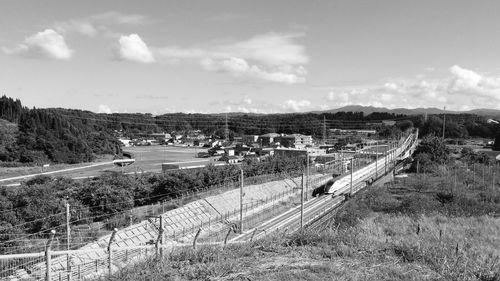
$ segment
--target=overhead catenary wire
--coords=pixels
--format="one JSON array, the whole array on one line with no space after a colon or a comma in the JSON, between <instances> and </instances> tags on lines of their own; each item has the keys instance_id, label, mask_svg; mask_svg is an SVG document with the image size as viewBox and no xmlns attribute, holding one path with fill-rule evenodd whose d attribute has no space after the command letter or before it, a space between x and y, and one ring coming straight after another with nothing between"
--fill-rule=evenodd
<instances>
[{"instance_id":1,"label":"overhead catenary wire","mask_svg":"<svg viewBox=\"0 0 500 281\"><path fill-rule=\"evenodd\" d=\"M100 119L92 117L87 117L63 114L59 113L59 115L64 117L84 120L88 120L100 122L116 122L124 124L137 125L154 126L159 125L156 123L168 123L175 124L181 122L186 122L190 121L197 124L204 125L220 125L221 127L225 126L225 122L224 117L217 116L217 120L197 119L194 117L187 117L175 116L176 120L156 118L152 118L151 123L138 122L132 117L113 117L115 118L120 118L117 120L105 118ZM228 123L234 122L258 125L258 126L267 125L275 125L279 124L286 125L296 125L297 122L280 120L277 118L268 120L260 118L258 119L240 118L232 116L228 116ZM350 120L348 119L327 119L323 122L331 123L339 122L355 124L356 123L370 123L391 120L395 121L410 120L414 119L414 116L402 116L394 118L380 119ZM302 120L305 121L316 122L320 125L322 125L321 119Z\"/></svg>"},{"instance_id":2,"label":"overhead catenary wire","mask_svg":"<svg viewBox=\"0 0 500 281\"><path fill-rule=\"evenodd\" d=\"M90 216L86 217L76 218L69 222L74 224L74 223L108 216L110 217L129 212L133 212L134 208L140 208L144 206L150 206L147 204L140 206L136 206L131 209L127 209L119 212L107 213L94 216ZM176 190L171 192L163 193L155 196L151 196L138 198L134 198L133 201L149 200L175 194L177 196L179 192L196 191L191 188L186 188L184 189ZM50 232L50 230L66 226L66 224L64 223L59 225L51 227L47 229L43 229L35 233L19 234L15 234L19 236L29 237ZM74 212L78 211L95 209L99 208L103 208L103 206L95 206L91 207L83 207L70 210ZM19 226L28 224L43 220L49 218L45 217L43 218L37 219L19 224L14 226ZM111 204L107 204L106 207L111 207L116 205L130 202L130 200L124 200L119 202L115 202ZM268 174L258 175L249 178L260 178L268 176L274 176L280 173L270 173ZM222 184L217 184L204 189L205 191L209 191L212 189L216 189L222 186ZM10 243L19 241L19 238L3 241L2 244ZM65 212L55 214L48 216L53 217L61 215L65 215ZM170 198L172 200L176 199Z\"/></svg>"}]
</instances>

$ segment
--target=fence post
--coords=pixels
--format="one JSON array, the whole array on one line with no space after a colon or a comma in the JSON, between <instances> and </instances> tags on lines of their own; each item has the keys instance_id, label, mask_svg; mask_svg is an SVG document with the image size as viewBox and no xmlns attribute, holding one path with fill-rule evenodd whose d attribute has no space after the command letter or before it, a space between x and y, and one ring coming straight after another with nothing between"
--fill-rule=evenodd
<instances>
[{"instance_id":1,"label":"fence post","mask_svg":"<svg viewBox=\"0 0 500 281\"><path fill-rule=\"evenodd\" d=\"M70 249L70 208L70 204L66 202L66 233L67 247L66 247L69 252ZM71 272L70 257L68 253L66 257L67 258L67 262L66 267L67 272Z\"/></svg>"},{"instance_id":2,"label":"fence post","mask_svg":"<svg viewBox=\"0 0 500 281\"><path fill-rule=\"evenodd\" d=\"M231 232L233 229L234 228L230 227L226 235L224 241L224 245L223 247L224 249L227 243L227 241Z\"/></svg>"},{"instance_id":3,"label":"fence post","mask_svg":"<svg viewBox=\"0 0 500 281\"><path fill-rule=\"evenodd\" d=\"M240 229L240 233L242 233L243 229L243 195L244 177L244 173L243 169L240 168L241 173L240 174L240 223L239 227Z\"/></svg>"},{"instance_id":4,"label":"fence post","mask_svg":"<svg viewBox=\"0 0 500 281\"><path fill-rule=\"evenodd\" d=\"M159 253L160 257L163 257L164 232L163 219L163 215L162 213L159 217L160 219L159 234L157 240L155 244L156 250L156 254L158 255Z\"/></svg>"},{"instance_id":5,"label":"fence post","mask_svg":"<svg viewBox=\"0 0 500 281\"><path fill-rule=\"evenodd\" d=\"M112 252L111 245L113 242L116 234L118 230L117 228L114 228L109 241L108 244L107 248L108 254L108 270L110 277L112 273Z\"/></svg>"},{"instance_id":6,"label":"fence post","mask_svg":"<svg viewBox=\"0 0 500 281\"><path fill-rule=\"evenodd\" d=\"M50 238L49 239L46 245L45 251L46 265L46 276L45 280L47 281L51 281L51 248L50 248L55 236L56 232L55 230L51 230Z\"/></svg>"},{"instance_id":7,"label":"fence post","mask_svg":"<svg viewBox=\"0 0 500 281\"><path fill-rule=\"evenodd\" d=\"M200 227L195 236L193 242L193 249L196 250L197 248L197 240L202 230L202 228Z\"/></svg>"}]
</instances>

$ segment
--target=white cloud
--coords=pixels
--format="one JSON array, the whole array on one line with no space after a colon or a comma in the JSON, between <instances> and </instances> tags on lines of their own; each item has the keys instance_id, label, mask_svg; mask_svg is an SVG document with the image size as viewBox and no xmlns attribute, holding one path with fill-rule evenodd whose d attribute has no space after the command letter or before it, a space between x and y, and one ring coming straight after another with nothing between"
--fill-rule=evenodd
<instances>
[{"instance_id":1,"label":"white cloud","mask_svg":"<svg viewBox=\"0 0 500 281\"><path fill-rule=\"evenodd\" d=\"M252 104L252 99L248 98L250 97L245 97L243 100L244 103L249 105Z\"/></svg>"},{"instance_id":2,"label":"white cloud","mask_svg":"<svg viewBox=\"0 0 500 281\"><path fill-rule=\"evenodd\" d=\"M267 100L253 100L248 97L244 97L240 99L232 99L221 101L223 100L214 101L208 104L212 107L208 110L215 113L221 112L221 107L224 112L232 112L255 113L270 113L283 112L283 106L271 103Z\"/></svg>"},{"instance_id":3,"label":"white cloud","mask_svg":"<svg viewBox=\"0 0 500 281\"><path fill-rule=\"evenodd\" d=\"M105 22L122 25L140 25L149 24L155 21L144 15L134 14L124 14L119 12L113 11L103 13L91 16L90 19L94 21L100 21Z\"/></svg>"},{"instance_id":4,"label":"white cloud","mask_svg":"<svg viewBox=\"0 0 500 281\"><path fill-rule=\"evenodd\" d=\"M232 57L232 58L222 60L206 59L202 61L202 65L208 70L222 72L227 72L232 73L235 77L240 77L244 76L258 78L269 81L285 83L291 84L304 82L305 78L297 75L293 73L282 72L278 71L267 71L255 65L250 65L245 59L239 58Z\"/></svg>"},{"instance_id":5,"label":"white cloud","mask_svg":"<svg viewBox=\"0 0 500 281\"><path fill-rule=\"evenodd\" d=\"M228 72L239 74L244 73L250 70L250 66L245 59L238 58L233 57L225 60L216 60L209 58L202 60L202 66L206 69L211 71Z\"/></svg>"},{"instance_id":6,"label":"white cloud","mask_svg":"<svg viewBox=\"0 0 500 281\"><path fill-rule=\"evenodd\" d=\"M98 113L102 113L111 114L112 112L111 108L109 106L102 104L101 103L98 107Z\"/></svg>"},{"instance_id":7,"label":"white cloud","mask_svg":"<svg viewBox=\"0 0 500 281\"><path fill-rule=\"evenodd\" d=\"M205 70L230 73L234 76L239 77L247 77L276 82L292 84L305 82L305 78L307 72L304 66L309 62L309 58L305 52L305 47L294 42L303 34L289 34L267 33L268 34L258 35L246 40L231 43L214 45L203 47L187 48L183 48L175 46L169 46L161 48L153 48L157 57L161 57L171 62L179 62L183 61L198 60Z\"/></svg>"},{"instance_id":8,"label":"white cloud","mask_svg":"<svg viewBox=\"0 0 500 281\"><path fill-rule=\"evenodd\" d=\"M124 60L126 60L144 63L150 63L155 61L154 57L152 53L148 47L140 37L136 34L131 34L127 36L121 36L119 39L119 44L118 57Z\"/></svg>"},{"instance_id":9,"label":"white cloud","mask_svg":"<svg viewBox=\"0 0 500 281\"><path fill-rule=\"evenodd\" d=\"M327 96L327 100L334 102L335 102L336 105L340 106L344 106L349 104L349 93L345 91L341 91L337 92L330 91Z\"/></svg>"},{"instance_id":10,"label":"white cloud","mask_svg":"<svg viewBox=\"0 0 500 281\"><path fill-rule=\"evenodd\" d=\"M307 110L305 109L311 108L311 102L308 100L302 100L298 101L294 100L288 100L284 102L283 106L282 106L284 110L289 111L297 112Z\"/></svg>"},{"instance_id":11,"label":"white cloud","mask_svg":"<svg viewBox=\"0 0 500 281\"><path fill-rule=\"evenodd\" d=\"M449 68L449 76L438 79L424 79L426 78L389 81L380 84L367 87L351 88L343 88L333 89L324 97L331 107L338 107L350 104L368 105L375 106L382 105L389 108L402 107L412 108L423 107L436 107L441 108L444 106L451 110L461 110L471 108L500 108L500 77L494 77L481 74L471 70L455 65Z\"/></svg>"},{"instance_id":12,"label":"white cloud","mask_svg":"<svg viewBox=\"0 0 500 281\"><path fill-rule=\"evenodd\" d=\"M305 47L294 42L295 39L304 35L300 34L289 34L267 33L268 34L257 35L247 40L230 44L217 46L213 49L223 54L231 54L229 55L260 62L266 65L279 66L297 65L306 64L309 62L309 58L305 53Z\"/></svg>"},{"instance_id":13,"label":"white cloud","mask_svg":"<svg viewBox=\"0 0 500 281\"><path fill-rule=\"evenodd\" d=\"M26 38L23 43L19 44L15 49L2 48L3 51L8 54L18 54L30 57L45 57L53 59L65 60L69 60L72 56L74 52L67 45L63 36L58 33L52 29L47 29Z\"/></svg>"},{"instance_id":14,"label":"white cloud","mask_svg":"<svg viewBox=\"0 0 500 281\"><path fill-rule=\"evenodd\" d=\"M451 90L456 91L466 90L471 89L478 87L482 79L482 76L475 72L467 69L462 68L459 66L455 65L451 67L450 66L449 71L453 74L454 78L451 85Z\"/></svg>"},{"instance_id":15,"label":"white cloud","mask_svg":"<svg viewBox=\"0 0 500 281\"><path fill-rule=\"evenodd\" d=\"M60 33L64 33L76 31L76 32L92 37L96 36L98 32L96 28L90 21L84 20L70 20L68 21L55 23L55 30L56 30Z\"/></svg>"},{"instance_id":16,"label":"white cloud","mask_svg":"<svg viewBox=\"0 0 500 281\"><path fill-rule=\"evenodd\" d=\"M103 13L75 19L71 19L66 21L58 21L53 24L53 29L60 33L65 34L63 33L77 32L88 36L93 37L103 31L113 34L116 33L109 30L109 26L120 25L129 25L127 26L143 25L152 23L155 21L144 15L134 14L125 14L114 11Z\"/></svg>"}]
</instances>

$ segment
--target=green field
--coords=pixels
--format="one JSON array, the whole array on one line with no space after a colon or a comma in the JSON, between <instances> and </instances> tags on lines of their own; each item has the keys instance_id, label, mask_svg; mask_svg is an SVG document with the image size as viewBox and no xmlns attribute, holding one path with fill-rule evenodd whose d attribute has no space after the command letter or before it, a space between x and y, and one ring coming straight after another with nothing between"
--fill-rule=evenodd
<instances>
[{"instance_id":1,"label":"green field","mask_svg":"<svg viewBox=\"0 0 500 281\"><path fill-rule=\"evenodd\" d=\"M163 146L140 146L138 147L132 147L124 148L124 151L131 152L134 154L136 162L130 166L124 167L124 172L133 172L142 170L144 171L161 172L161 163L170 163L179 164L180 167L184 167L201 165L205 165L211 161L217 160L214 157L213 159L207 158L196 158L195 155L199 152L207 152L206 148L179 147ZM115 167L114 170L121 170L121 167Z\"/></svg>"},{"instance_id":2,"label":"green field","mask_svg":"<svg viewBox=\"0 0 500 281\"><path fill-rule=\"evenodd\" d=\"M52 165L43 169L43 172L49 172L51 176L62 176L74 178L84 178L97 176L104 172L122 172L126 173L145 172L161 172L162 163L170 163L177 164L182 167L205 165L211 161L215 161L217 158L196 158L195 155L199 152L206 152L207 148L176 147L155 145L157 146L146 146L130 147L124 148L124 151L133 153L136 161L132 164L123 168L113 164L112 156L101 157L96 162L71 165L67 164L59 165ZM23 178L7 180L14 177L27 176L42 173L42 167L18 167L16 168L8 168L2 169L0 176L0 184L4 185L11 184L16 184L24 180Z\"/></svg>"}]
</instances>

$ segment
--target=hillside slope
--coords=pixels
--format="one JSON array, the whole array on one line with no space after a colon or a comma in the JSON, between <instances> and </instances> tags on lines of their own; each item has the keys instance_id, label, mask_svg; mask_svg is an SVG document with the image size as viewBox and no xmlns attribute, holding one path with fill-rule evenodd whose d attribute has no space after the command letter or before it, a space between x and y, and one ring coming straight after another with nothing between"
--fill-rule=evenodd
<instances>
[{"instance_id":1,"label":"hillside slope","mask_svg":"<svg viewBox=\"0 0 500 281\"><path fill-rule=\"evenodd\" d=\"M446 203L441 210L434 211L427 207L438 202L432 193L410 192L402 196L399 192L393 193L391 185L367 190L339 210L332 221L319 230L306 231L302 234L287 235L283 233L247 244L230 246L224 250L219 247L206 247L195 251L191 249L174 250L165 260L152 260L140 263L112 276L108 280L282 280L290 281L301 280L451 280L500 280L500 235L500 212L496 203L497 211L487 215L458 216L445 213L457 211L454 202ZM419 195L420 200L408 205L406 200ZM460 211L467 211L473 204L459 206ZM499 199L498 192L494 192L491 197ZM422 183L418 179L409 186Z\"/></svg>"},{"instance_id":2,"label":"hillside slope","mask_svg":"<svg viewBox=\"0 0 500 281\"><path fill-rule=\"evenodd\" d=\"M58 163L75 163L92 161L96 154L112 154L120 152L120 146L118 141L111 130L107 130L102 124L90 124L67 117L58 110L50 109L30 109L23 107L20 101L2 96L0 100L0 117L16 125L19 132L8 132L8 140L4 140L11 149L4 147L0 152L0 161L42 164L51 162ZM13 126L4 126L8 128Z\"/></svg>"}]
</instances>

